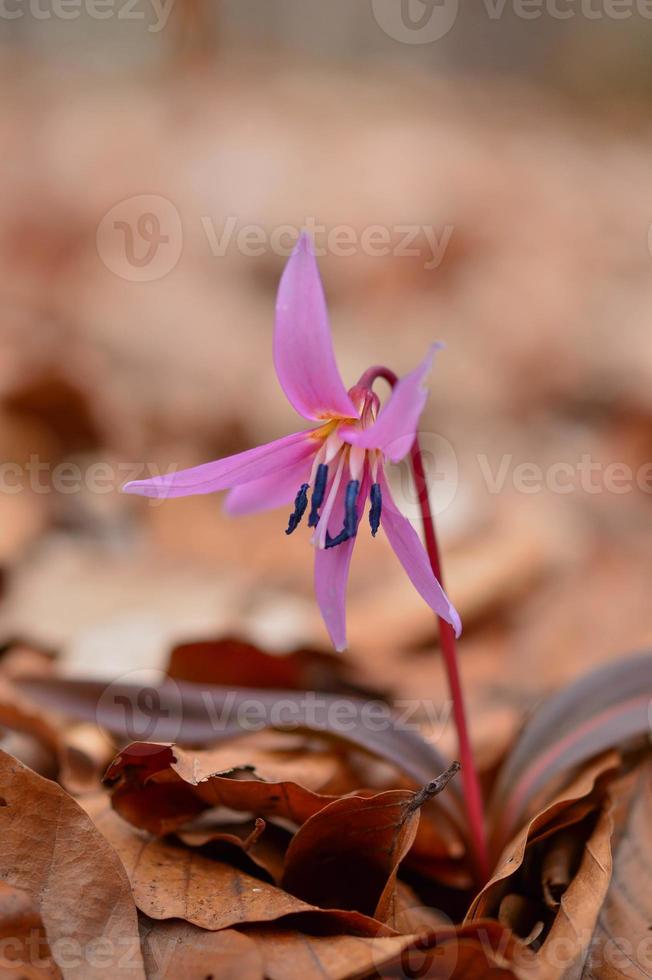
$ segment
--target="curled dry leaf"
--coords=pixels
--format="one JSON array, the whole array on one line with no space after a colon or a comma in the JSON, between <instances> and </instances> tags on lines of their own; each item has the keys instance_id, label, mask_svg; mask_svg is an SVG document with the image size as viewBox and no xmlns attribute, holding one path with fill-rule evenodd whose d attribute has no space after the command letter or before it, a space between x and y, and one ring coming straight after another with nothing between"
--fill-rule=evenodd
<instances>
[{"instance_id":1,"label":"curled dry leaf","mask_svg":"<svg viewBox=\"0 0 652 980\"><path fill-rule=\"evenodd\" d=\"M652 767L649 761L610 788L613 805L609 815L615 826L611 837L612 873L606 896L600 907L596 925L581 975L584 980L642 980L652 975L652 882ZM586 859L594 859L586 872L593 878L602 870L599 865L601 858L596 842L594 850Z\"/></svg>"},{"instance_id":2,"label":"curled dry leaf","mask_svg":"<svg viewBox=\"0 0 652 980\"><path fill-rule=\"evenodd\" d=\"M338 931L364 935L391 934L391 930L369 917L354 911L323 911L258 878L253 877L239 868L225 862L208 858L192 849L148 837L136 832L112 810L105 796L98 795L84 799L83 804L98 828L120 857L131 883L134 900L140 911L153 919L183 919L203 929L217 931L243 923L275 921L291 914L315 914L333 924L337 924Z\"/></svg>"},{"instance_id":3,"label":"curled dry leaf","mask_svg":"<svg viewBox=\"0 0 652 980\"><path fill-rule=\"evenodd\" d=\"M536 960L540 976L546 980L561 980L570 976L578 976L589 951L591 940L609 884L612 866L611 851L611 839L613 831L613 800L608 789L594 829L582 847L580 866L560 898L559 909L536 955Z\"/></svg>"},{"instance_id":4,"label":"curled dry leaf","mask_svg":"<svg viewBox=\"0 0 652 980\"><path fill-rule=\"evenodd\" d=\"M0 878L10 886L24 890L38 907L55 963L63 958L66 979L92 980L106 976L109 967L113 977L140 980L144 975L138 937L136 912L128 881L120 860L78 804L57 785L29 770L3 751L0 755Z\"/></svg>"},{"instance_id":5,"label":"curled dry leaf","mask_svg":"<svg viewBox=\"0 0 652 980\"><path fill-rule=\"evenodd\" d=\"M418 793L402 790L392 790L366 798L352 796L330 803L304 823L292 840L286 854L283 884L288 890L321 907L356 909L384 921L392 914L398 867L414 842L419 821L419 809L426 801L444 790L449 780L459 769L458 763L454 765L428 788Z\"/></svg>"},{"instance_id":6,"label":"curled dry leaf","mask_svg":"<svg viewBox=\"0 0 652 980\"><path fill-rule=\"evenodd\" d=\"M201 849L206 856L227 859L242 855L242 863L252 862L252 872L262 877L268 876L272 882L279 883L283 873L284 857L290 835L288 830L261 818L247 819L238 823L232 822L235 814L229 814L230 822L224 823L224 811L217 811L211 821L198 822L194 825L176 832L176 837L186 846Z\"/></svg>"},{"instance_id":7,"label":"curled dry leaf","mask_svg":"<svg viewBox=\"0 0 652 980\"><path fill-rule=\"evenodd\" d=\"M467 921L497 915L503 896L512 893L519 893L517 882L529 849L538 842L551 839L553 834L579 824L591 813L598 813L601 803L600 781L607 779L618 771L620 760L616 752L611 752L601 757L579 774L571 784L557 795L541 812L524 826L504 850L498 861L493 876L473 901L467 915Z\"/></svg>"},{"instance_id":8,"label":"curled dry leaf","mask_svg":"<svg viewBox=\"0 0 652 980\"><path fill-rule=\"evenodd\" d=\"M106 773L105 781L111 790L112 804L118 813L135 826L159 835L176 831L207 809L218 806L266 817L288 820L299 826L339 798L332 793L323 793L320 788L335 788L331 755L314 752L309 756L288 756L235 747L192 752L173 746L150 743L133 743L118 755ZM438 834L438 827L427 818L419 824L414 861L432 845ZM377 796L369 790L355 793L356 798ZM255 770L243 764L245 759L254 759L257 763ZM404 790L402 799L414 799L413 791ZM240 760L240 767L225 769L226 765ZM439 853L445 844L439 840ZM296 782L300 778L309 785Z\"/></svg>"},{"instance_id":9,"label":"curled dry leaf","mask_svg":"<svg viewBox=\"0 0 652 980\"><path fill-rule=\"evenodd\" d=\"M316 751L310 758L310 765L306 765L305 757L261 752L248 747L244 753L236 746L231 750L220 749L192 752L168 745L149 743L133 743L118 754L105 774L105 784L111 788L113 807L128 821L155 834L163 834L176 830L208 808L219 806L264 816L275 816L300 824L338 796L318 791L333 783L333 758L327 753L321 757ZM296 779L304 779L309 786L298 783ZM255 767L244 760L256 760Z\"/></svg>"},{"instance_id":10,"label":"curled dry leaf","mask_svg":"<svg viewBox=\"0 0 652 980\"><path fill-rule=\"evenodd\" d=\"M549 844L542 858L541 872L543 896L547 907L552 910L556 910L559 906L561 899L578 870L583 848L582 838L575 831L573 827L556 834Z\"/></svg>"},{"instance_id":11,"label":"curled dry leaf","mask_svg":"<svg viewBox=\"0 0 652 980\"><path fill-rule=\"evenodd\" d=\"M538 980L567 980L572 977L596 980L642 980L649 977L652 964L652 940L650 936L652 877L647 856L650 852L650 819L652 815L652 767L648 761L606 784L592 830L583 844L578 868L559 899L558 911L536 951L533 975Z\"/></svg>"},{"instance_id":12,"label":"curled dry leaf","mask_svg":"<svg viewBox=\"0 0 652 980\"><path fill-rule=\"evenodd\" d=\"M652 878L649 861L652 808L652 765L648 759L621 775L613 768L614 753L599 759L544 811L527 826L507 850L493 879L473 903L470 916L491 914L500 901L499 917L536 950L530 974L534 980L568 980L572 977L599 980L642 980L650 975L652 964L652 941L650 937ZM585 800L594 808L588 814L572 802ZM529 882L523 871L529 867ZM551 881L558 889L551 891Z\"/></svg>"}]
</instances>

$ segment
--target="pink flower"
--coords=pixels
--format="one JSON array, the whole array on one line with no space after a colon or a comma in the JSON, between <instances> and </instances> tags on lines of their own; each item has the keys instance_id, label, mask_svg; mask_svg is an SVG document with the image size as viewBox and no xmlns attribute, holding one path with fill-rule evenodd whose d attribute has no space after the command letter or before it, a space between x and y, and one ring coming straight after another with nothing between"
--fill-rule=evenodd
<instances>
[{"instance_id":1,"label":"pink flower","mask_svg":"<svg viewBox=\"0 0 652 980\"><path fill-rule=\"evenodd\" d=\"M385 462L399 462L411 450L427 395L424 384L438 345L432 345L421 365L398 381L387 403L381 409L378 397L362 380L347 392L336 365L322 285L309 237L302 235L283 273L278 291L273 352L277 376L290 403L304 418L319 423L314 427L236 455L179 472L126 484L124 491L157 498L203 494L229 489L225 507L230 514L248 514L294 503L286 534L293 533L306 515L315 552L315 593L330 636L338 652L346 648L345 595L353 547L364 508L369 498L369 521L373 537L381 526L416 590L438 615L447 620L460 635L460 618L438 582L417 533L394 504L385 473Z\"/></svg>"}]
</instances>

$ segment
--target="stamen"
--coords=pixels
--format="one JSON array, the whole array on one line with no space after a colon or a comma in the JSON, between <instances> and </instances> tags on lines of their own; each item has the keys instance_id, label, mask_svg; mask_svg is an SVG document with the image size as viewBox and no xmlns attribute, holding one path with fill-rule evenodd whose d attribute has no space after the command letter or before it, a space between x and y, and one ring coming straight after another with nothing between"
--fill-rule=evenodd
<instances>
[{"instance_id":1,"label":"stamen","mask_svg":"<svg viewBox=\"0 0 652 980\"><path fill-rule=\"evenodd\" d=\"M325 542L325 548L331 548L343 543L356 535L357 531L357 522L356 503L360 485L359 480L352 480L348 482L345 493L345 509L344 526L337 536L333 538L326 531Z\"/></svg>"},{"instance_id":2,"label":"stamen","mask_svg":"<svg viewBox=\"0 0 652 980\"><path fill-rule=\"evenodd\" d=\"M345 454L341 452L332 482L322 509L318 527L314 532L311 540L314 546L321 549L325 547L326 536L329 521L338 492L340 484L345 461Z\"/></svg>"},{"instance_id":3,"label":"stamen","mask_svg":"<svg viewBox=\"0 0 652 980\"><path fill-rule=\"evenodd\" d=\"M330 534L326 531L325 546L326 549L332 548L345 542L350 539L351 535L344 529L334 538L331 538Z\"/></svg>"},{"instance_id":4,"label":"stamen","mask_svg":"<svg viewBox=\"0 0 652 980\"><path fill-rule=\"evenodd\" d=\"M302 484L296 496L294 504L294 510L289 519L288 527L285 533L288 535L292 533L299 524L307 507L308 500L307 495L309 484Z\"/></svg>"},{"instance_id":5,"label":"stamen","mask_svg":"<svg viewBox=\"0 0 652 980\"><path fill-rule=\"evenodd\" d=\"M378 483L373 483L370 490L370 500L371 504L369 514L369 520L371 528L372 536L376 536L380 523L382 508L382 499L381 488Z\"/></svg>"},{"instance_id":6,"label":"stamen","mask_svg":"<svg viewBox=\"0 0 652 980\"><path fill-rule=\"evenodd\" d=\"M344 529L349 537L355 536L357 529L357 522L356 503L360 485L359 480L351 480L347 485L345 496L345 510Z\"/></svg>"},{"instance_id":7,"label":"stamen","mask_svg":"<svg viewBox=\"0 0 652 980\"><path fill-rule=\"evenodd\" d=\"M315 478L313 492L311 502L311 509L308 522L308 527L316 527L319 521L319 509L322 504L324 498L328 477L328 466L324 464L319 464Z\"/></svg>"}]
</instances>

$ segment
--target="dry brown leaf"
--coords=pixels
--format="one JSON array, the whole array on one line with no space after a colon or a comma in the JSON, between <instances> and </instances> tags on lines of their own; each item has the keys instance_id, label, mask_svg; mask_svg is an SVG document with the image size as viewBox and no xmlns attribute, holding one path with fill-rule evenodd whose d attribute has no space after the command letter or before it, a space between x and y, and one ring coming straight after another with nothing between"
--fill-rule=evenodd
<instances>
[{"instance_id":1,"label":"dry brown leaf","mask_svg":"<svg viewBox=\"0 0 652 980\"><path fill-rule=\"evenodd\" d=\"M353 664L345 657L313 649L300 649L281 654L273 654L237 637L224 637L220 639L178 645L171 652L166 674L174 679L198 683L251 688L354 693L362 690L354 683ZM378 697L378 693L366 690L361 692Z\"/></svg>"},{"instance_id":2,"label":"dry brown leaf","mask_svg":"<svg viewBox=\"0 0 652 980\"><path fill-rule=\"evenodd\" d=\"M612 801L608 792L594 830L584 847L580 866L561 898L559 908L551 927L536 955L540 976L546 980L561 980L570 976L579 976L591 944L591 940L610 881L612 864L611 855L611 839L613 830Z\"/></svg>"},{"instance_id":3,"label":"dry brown leaf","mask_svg":"<svg viewBox=\"0 0 652 980\"><path fill-rule=\"evenodd\" d=\"M385 920L388 925L402 935L417 934L451 924L451 918L438 909L426 906L413 889L402 880L396 880L392 901Z\"/></svg>"},{"instance_id":4,"label":"dry brown leaf","mask_svg":"<svg viewBox=\"0 0 652 980\"><path fill-rule=\"evenodd\" d=\"M591 811L596 812L600 806L600 796L593 796L598 781L616 772L621 761L617 753L610 752L600 757L584 770L531 820L524 826L504 850L498 861L493 876L473 901L467 915L469 921L486 916L497 915L501 899L511 888L511 879L517 875L524 861L528 847L537 841L584 819Z\"/></svg>"},{"instance_id":5,"label":"dry brown leaf","mask_svg":"<svg viewBox=\"0 0 652 980\"><path fill-rule=\"evenodd\" d=\"M24 696L8 678L0 676L0 726L25 734L38 743L42 765L38 769L48 776L56 773L58 766L57 758L60 745L59 733L53 722L44 714L43 710L31 704L29 698Z\"/></svg>"},{"instance_id":6,"label":"dry brown leaf","mask_svg":"<svg viewBox=\"0 0 652 980\"><path fill-rule=\"evenodd\" d=\"M263 980L263 958L257 946L245 935L232 929L215 932L204 930L183 921L156 921L141 915L141 938L144 961L148 980L204 980L211 976L221 980Z\"/></svg>"},{"instance_id":7,"label":"dry brown leaf","mask_svg":"<svg viewBox=\"0 0 652 980\"><path fill-rule=\"evenodd\" d=\"M219 930L243 923L272 921L296 913L321 914L322 918L337 921L343 931L355 931L370 935L391 932L369 917L351 911L324 912L261 879L253 877L233 865L206 857L194 850L146 836L135 831L112 810L106 797L98 795L84 799L83 804L99 829L119 855L131 882L134 899L140 911L153 919L180 918L204 929Z\"/></svg>"},{"instance_id":8,"label":"dry brown leaf","mask_svg":"<svg viewBox=\"0 0 652 980\"><path fill-rule=\"evenodd\" d=\"M346 977L359 976L381 968L414 942L412 936L380 937L311 934L300 930L288 923L285 927L264 925L238 930L231 929L215 932L201 930L190 924L176 920L157 922L142 916L141 923L143 951L149 980L177 980L181 977L191 980L204 980L209 969L221 980L287 980L342 980ZM218 964L219 974L214 968Z\"/></svg>"},{"instance_id":9,"label":"dry brown leaf","mask_svg":"<svg viewBox=\"0 0 652 980\"><path fill-rule=\"evenodd\" d=\"M61 980L62 974L52 957L42 920L36 902L28 892L0 881L0 980Z\"/></svg>"},{"instance_id":10,"label":"dry brown leaf","mask_svg":"<svg viewBox=\"0 0 652 980\"><path fill-rule=\"evenodd\" d=\"M372 937L327 934L323 935L315 934L295 928L270 926L244 929L246 936L254 943L264 962L265 976L270 980L343 980L347 978L377 975L377 971L396 960L414 941L414 936ZM420 959L423 965L423 954Z\"/></svg>"},{"instance_id":11,"label":"dry brown leaf","mask_svg":"<svg viewBox=\"0 0 652 980\"><path fill-rule=\"evenodd\" d=\"M555 911L559 906L560 899L577 873L584 845L580 835L572 827L557 834L549 841L542 859L541 873L543 897L548 908Z\"/></svg>"},{"instance_id":12,"label":"dry brown leaf","mask_svg":"<svg viewBox=\"0 0 652 980\"><path fill-rule=\"evenodd\" d=\"M97 725L86 722L69 724L60 731L59 758L59 781L73 795L100 790L103 775L115 749L108 736Z\"/></svg>"},{"instance_id":13,"label":"dry brown leaf","mask_svg":"<svg viewBox=\"0 0 652 980\"><path fill-rule=\"evenodd\" d=\"M586 980L647 980L652 974L652 798L652 767L649 763L612 786L615 833L611 840L613 870L606 897L600 910L582 976ZM603 879L609 867L609 859L604 859L597 849L589 856L595 863L591 876ZM603 874L600 866L601 860L605 867Z\"/></svg>"},{"instance_id":14,"label":"dry brown leaf","mask_svg":"<svg viewBox=\"0 0 652 980\"><path fill-rule=\"evenodd\" d=\"M112 789L112 802L117 812L136 826L160 835L175 830L209 807L221 806L267 816L278 816L298 824L338 797L328 791L342 786L340 756L330 751L268 752L256 749L246 741L211 750L193 752L166 745L147 743L135 743L120 752L107 771L104 782Z\"/></svg>"},{"instance_id":15,"label":"dry brown leaf","mask_svg":"<svg viewBox=\"0 0 652 980\"><path fill-rule=\"evenodd\" d=\"M338 798L333 792L351 789L339 755L330 751L268 752L258 750L246 739L216 749L192 752L173 746L134 742L118 755L108 770L105 779L112 792L112 803L117 812L135 826L160 835L178 830L210 807L221 806L266 817L281 818L299 825ZM440 834L440 826L425 813L431 807L427 803L417 834L414 863L421 863L424 855L440 860L447 850ZM355 796L374 796L373 790L358 791ZM246 761L255 762L255 771L249 771ZM406 799L413 797L411 791L405 791ZM268 782L261 781L260 776L267 776Z\"/></svg>"},{"instance_id":16,"label":"dry brown leaf","mask_svg":"<svg viewBox=\"0 0 652 980\"><path fill-rule=\"evenodd\" d=\"M209 819L176 832L176 836L185 846L199 848L208 856L229 859L229 848L245 855L253 864L258 873L267 873L274 883L279 883L282 877L285 852L291 835L288 830L261 818L247 819L239 823L234 823L233 818L238 814L217 810L214 814L214 819L208 814Z\"/></svg>"},{"instance_id":17,"label":"dry brown leaf","mask_svg":"<svg viewBox=\"0 0 652 980\"><path fill-rule=\"evenodd\" d=\"M324 908L341 908L356 909L384 921L391 913L398 866L409 850L415 838L419 819L418 807L414 805L415 793L395 789L369 798L353 797L338 800L325 807L306 821L293 838L286 853L282 885L306 901Z\"/></svg>"},{"instance_id":18,"label":"dry brown leaf","mask_svg":"<svg viewBox=\"0 0 652 980\"><path fill-rule=\"evenodd\" d=\"M369 938L322 934L305 929L289 929L287 921L282 929L277 925L246 927L242 931L256 943L264 958L266 976L271 980L347 980L358 977L427 977L433 980L485 980L488 976L495 980L528 980L528 970L532 963L532 955L515 941L510 932L495 922L480 922L458 927L446 927L425 931L417 935Z\"/></svg>"},{"instance_id":19,"label":"dry brown leaf","mask_svg":"<svg viewBox=\"0 0 652 980\"><path fill-rule=\"evenodd\" d=\"M128 881L120 860L78 804L57 785L39 776L5 753L0 753L0 876L7 884L25 890L38 906L55 962L61 963L67 979L92 980L106 975L109 966L113 977L143 978L144 974L139 946L136 913Z\"/></svg>"}]
</instances>

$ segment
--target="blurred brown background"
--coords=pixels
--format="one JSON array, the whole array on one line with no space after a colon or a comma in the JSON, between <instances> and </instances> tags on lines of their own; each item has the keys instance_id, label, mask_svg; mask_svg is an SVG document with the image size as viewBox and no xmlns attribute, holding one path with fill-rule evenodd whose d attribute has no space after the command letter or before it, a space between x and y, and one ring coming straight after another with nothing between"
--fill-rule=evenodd
<instances>
[{"instance_id":1,"label":"blurred brown background","mask_svg":"<svg viewBox=\"0 0 652 980\"><path fill-rule=\"evenodd\" d=\"M3 104L0 197L0 376L2 636L59 650L67 673L121 677L137 667L160 665L173 641L237 632L273 650L327 642L311 592L311 556L304 533L286 539L284 512L228 521L214 496L153 504L117 493L121 483L156 466L189 465L282 435L298 424L276 381L270 355L275 291L288 249L302 226L312 228L328 296L338 361L348 385L372 362L410 370L433 338L447 342L434 370L424 430L442 532L449 589L466 625L461 648L476 738L490 756L510 737L525 708L581 670L651 641L649 582L652 511L652 291L649 93L652 11L640 0L544 0L539 4L485 0L466 10L450 0L346 2L147 0L6 0L0 13ZM349 607L351 654L362 672L406 696L443 695L433 621L383 541L362 535L354 558ZM408 512L414 514L404 474L398 474Z\"/></svg>"}]
</instances>

